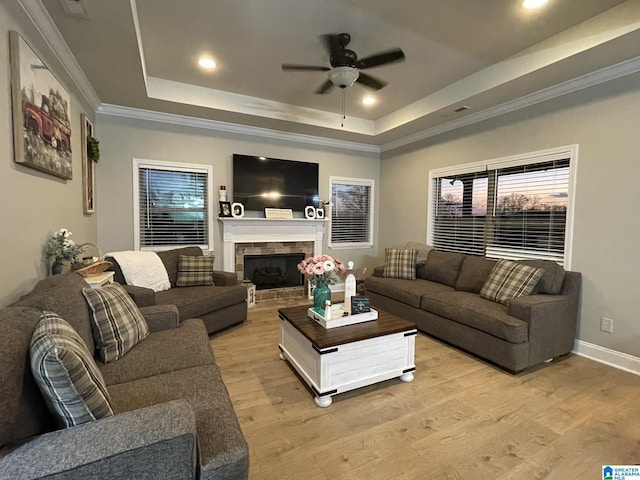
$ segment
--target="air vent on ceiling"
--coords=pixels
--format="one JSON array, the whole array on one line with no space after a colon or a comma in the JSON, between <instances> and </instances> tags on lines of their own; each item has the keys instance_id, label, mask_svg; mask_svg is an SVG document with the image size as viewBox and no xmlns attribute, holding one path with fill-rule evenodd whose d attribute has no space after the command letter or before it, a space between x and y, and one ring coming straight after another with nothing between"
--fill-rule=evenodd
<instances>
[{"instance_id":1,"label":"air vent on ceiling","mask_svg":"<svg viewBox=\"0 0 640 480\"><path fill-rule=\"evenodd\" d=\"M84 0L60 0L60 3L64 11L67 15L73 16L85 19L89 19L88 11Z\"/></svg>"}]
</instances>

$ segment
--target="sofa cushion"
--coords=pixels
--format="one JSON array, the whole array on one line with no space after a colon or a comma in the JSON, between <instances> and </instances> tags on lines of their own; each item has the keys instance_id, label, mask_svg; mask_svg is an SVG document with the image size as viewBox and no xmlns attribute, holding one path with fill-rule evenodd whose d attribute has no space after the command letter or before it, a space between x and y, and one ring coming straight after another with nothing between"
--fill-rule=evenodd
<instances>
[{"instance_id":1,"label":"sofa cushion","mask_svg":"<svg viewBox=\"0 0 640 480\"><path fill-rule=\"evenodd\" d=\"M415 249L405 249L387 248L385 251L385 262L383 277L413 280L415 280L416 276L416 258L418 251Z\"/></svg>"},{"instance_id":2,"label":"sofa cushion","mask_svg":"<svg viewBox=\"0 0 640 480\"><path fill-rule=\"evenodd\" d=\"M195 287L189 287L173 288L156 294L156 300L158 304L173 304L178 308L180 319L197 318L205 314L219 310L239 303L246 302L247 297L247 293L245 288L241 286L232 286L228 287L216 286L197 286Z\"/></svg>"},{"instance_id":3,"label":"sofa cushion","mask_svg":"<svg viewBox=\"0 0 640 480\"><path fill-rule=\"evenodd\" d=\"M146 321L133 301L120 284L115 283L98 289L84 288L83 293L93 313L93 322L96 346L102 360L106 363L117 360L123 356L139 342L148 336L149 332Z\"/></svg>"},{"instance_id":4,"label":"sofa cushion","mask_svg":"<svg viewBox=\"0 0 640 480\"><path fill-rule=\"evenodd\" d=\"M441 284L424 280L411 280L384 278L371 276L366 279L365 284L365 288L369 291L394 299L416 308L420 308L422 297L425 293L432 291L438 292L443 291L453 291L451 287Z\"/></svg>"},{"instance_id":5,"label":"sofa cushion","mask_svg":"<svg viewBox=\"0 0 640 480\"><path fill-rule=\"evenodd\" d=\"M555 262L550 260L518 260L518 263L543 269L544 272L533 293L552 294L556 295L561 293L566 273L565 269L562 266Z\"/></svg>"},{"instance_id":6,"label":"sofa cushion","mask_svg":"<svg viewBox=\"0 0 640 480\"><path fill-rule=\"evenodd\" d=\"M213 270L215 258L212 256L191 256L181 255L178 265L178 275L176 283L177 287L208 285L213 285Z\"/></svg>"},{"instance_id":7,"label":"sofa cushion","mask_svg":"<svg viewBox=\"0 0 640 480\"><path fill-rule=\"evenodd\" d=\"M465 257L463 254L451 252L443 252L432 249L429 253L426 265L418 267L417 271L418 277L453 287L455 287L460 268Z\"/></svg>"},{"instance_id":8,"label":"sofa cushion","mask_svg":"<svg viewBox=\"0 0 640 480\"><path fill-rule=\"evenodd\" d=\"M474 255L466 255L460 268L460 272L456 281L455 290L466 291L474 293L479 293L485 283L497 261Z\"/></svg>"},{"instance_id":9,"label":"sofa cushion","mask_svg":"<svg viewBox=\"0 0 640 480\"><path fill-rule=\"evenodd\" d=\"M69 427L113 415L109 397L103 377L81 338L70 325L53 312L44 312L32 335L31 344L31 369L40 390L50 410L57 418L60 426Z\"/></svg>"},{"instance_id":10,"label":"sofa cushion","mask_svg":"<svg viewBox=\"0 0 640 480\"><path fill-rule=\"evenodd\" d=\"M90 310L82 293L83 289L89 286L80 275L71 272L52 276L39 281L34 287L32 291L20 298L15 305L31 307L41 311L53 311L66 320L80 336L93 356L95 352L95 346L92 331L92 324Z\"/></svg>"},{"instance_id":11,"label":"sofa cushion","mask_svg":"<svg viewBox=\"0 0 640 480\"><path fill-rule=\"evenodd\" d=\"M528 341L528 326L526 322L511 316L507 314L507 307L502 304L483 299L479 295L469 292L451 291L431 291L424 295L422 299L421 308L435 314L492 335L512 343L520 343Z\"/></svg>"},{"instance_id":12,"label":"sofa cushion","mask_svg":"<svg viewBox=\"0 0 640 480\"><path fill-rule=\"evenodd\" d=\"M502 259L494 267L480 292L480 296L485 299L501 303L506 304L513 298L531 294L531 293L542 276L544 271L541 269Z\"/></svg>"},{"instance_id":13,"label":"sofa cushion","mask_svg":"<svg viewBox=\"0 0 640 480\"><path fill-rule=\"evenodd\" d=\"M160 374L197 366L211 364L214 360L207 332L202 321L198 319L188 319L181 323L179 327L151 333L148 337L116 362L104 363L98 359L97 363L105 379L107 386L127 382Z\"/></svg>"},{"instance_id":14,"label":"sofa cushion","mask_svg":"<svg viewBox=\"0 0 640 480\"><path fill-rule=\"evenodd\" d=\"M31 372L29 356L31 337L34 330L39 321L41 311L27 307L14 307L5 308L0 310L0 358L4 359L0 372L0 439L0 449L9 444L17 443L26 438L46 432L55 428L52 415L50 414Z\"/></svg>"},{"instance_id":15,"label":"sofa cushion","mask_svg":"<svg viewBox=\"0 0 640 480\"><path fill-rule=\"evenodd\" d=\"M170 281L171 287L175 287L177 285L178 271L178 266L181 255L188 256L203 256L202 248L195 246L189 246L191 247L186 247L157 252L165 267Z\"/></svg>"},{"instance_id":16,"label":"sofa cushion","mask_svg":"<svg viewBox=\"0 0 640 480\"><path fill-rule=\"evenodd\" d=\"M425 264L427 260L429 252L433 249L433 247L425 243L409 241L405 246L405 249L414 249L418 251L416 258L416 264Z\"/></svg>"},{"instance_id":17,"label":"sofa cushion","mask_svg":"<svg viewBox=\"0 0 640 480\"><path fill-rule=\"evenodd\" d=\"M109 387L114 408L117 413L134 410L159 403L180 399L187 400L195 412L200 473L198 478L206 479L223 478L244 479L248 478L249 450L241 430L225 385L222 380L218 366L211 364L154 376Z\"/></svg>"}]
</instances>

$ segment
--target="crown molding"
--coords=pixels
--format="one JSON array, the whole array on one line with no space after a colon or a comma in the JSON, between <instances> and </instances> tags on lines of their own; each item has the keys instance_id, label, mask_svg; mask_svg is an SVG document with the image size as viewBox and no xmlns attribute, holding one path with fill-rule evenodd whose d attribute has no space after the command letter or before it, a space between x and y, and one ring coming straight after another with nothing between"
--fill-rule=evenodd
<instances>
[{"instance_id":1,"label":"crown molding","mask_svg":"<svg viewBox=\"0 0 640 480\"><path fill-rule=\"evenodd\" d=\"M96 113L100 115L119 117L177 125L195 128L199 128L235 134L270 138L288 142L301 143L348 150L379 154L380 146L361 143L344 141L323 137L285 132L277 130L212 120L127 107L108 104L101 104Z\"/></svg>"},{"instance_id":2,"label":"crown molding","mask_svg":"<svg viewBox=\"0 0 640 480\"><path fill-rule=\"evenodd\" d=\"M48 12L45 8L40 0L16 0L49 48L58 60L84 98L95 111L100 104L100 99L87 78Z\"/></svg>"},{"instance_id":3,"label":"crown molding","mask_svg":"<svg viewBox=\"0 0 640 480\"><path fill-rule=\"evenodd\" d=\"M611 66L592 72L507 102L460 118L381 145L381 152L386 152L432 137L527 107L609 81L640 71L640 56L638 56Z\"/></svg>"}]
</instances>

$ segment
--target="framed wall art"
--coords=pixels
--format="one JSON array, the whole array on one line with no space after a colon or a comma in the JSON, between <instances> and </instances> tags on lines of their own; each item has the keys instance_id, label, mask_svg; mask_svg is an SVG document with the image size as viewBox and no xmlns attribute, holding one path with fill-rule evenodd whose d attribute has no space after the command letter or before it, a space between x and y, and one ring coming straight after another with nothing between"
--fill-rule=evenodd
<instances>
[{"instance_id":1,"label":"framed wall art","mask_svg":"<svg viewBox=\"0 0 640 480\"><path fill-rule=\"evenodd\" d=\"M17 32L11 30L10 36L11 87L12 95L14 143L14 158L15 162L64 179L72 179L70 105L70 96L44 63Z\"/></svg>"},{"instance_id":2,"label":"framed wall art","mask_svg":"<svg viewBox=\"0 0 640 480\"><path fill-rule=\"evenodd\" d=\"M82 153L83 207L84 214L91 214L95 212L94 183L95 185L94 160L89 155L88 149L89 147L89 139L93 138L94 130L92 123L86 114L81 113L81 137Z\"/></svg>"}]
</instances>

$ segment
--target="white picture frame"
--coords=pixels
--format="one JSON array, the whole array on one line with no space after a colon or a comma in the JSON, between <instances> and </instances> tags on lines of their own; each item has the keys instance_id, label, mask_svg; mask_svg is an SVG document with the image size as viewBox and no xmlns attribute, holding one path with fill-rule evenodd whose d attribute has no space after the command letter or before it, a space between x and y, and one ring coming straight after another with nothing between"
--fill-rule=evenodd
<instances>
[{"instance_id":1,"label":"white picture frame","mask_svg":"<svg viewBox=\"0 0 640 480\"><path fill-rule=\"evenodd\" d=\"M310 219L315 219L316 217L316 208L313 206L306 206L304 211L305 215L305 218Z\"/></svg>"},{"instance_id":2,"label":"white picture frame","mask_svg":"<svg viewBox=\"0 0 640 480\"><path fill-rule=\"evenodd\" d=\"M243 218L245 213L244 205L241 203L232 203L231 208L231 213L233 218Z\"/></svg>"},{"instance_id":3,"label":"white picture frame","mask_svg":"<svg viewBox=\"0 0 640 480\"><path fill-rule=\"evenodd\" d=\"M317 208L315 214L315 218L318 219L324 219L325 217L325 213L323 208Z\"/></svg>"}]
</instances>

